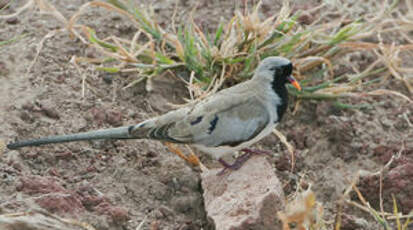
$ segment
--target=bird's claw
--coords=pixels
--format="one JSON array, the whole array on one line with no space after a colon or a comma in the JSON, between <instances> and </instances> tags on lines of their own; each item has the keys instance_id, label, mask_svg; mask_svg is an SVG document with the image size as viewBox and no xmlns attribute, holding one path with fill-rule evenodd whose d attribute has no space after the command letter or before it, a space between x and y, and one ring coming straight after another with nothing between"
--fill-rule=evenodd
<instances>
[{"instance_id":1,"label":"bird's claw","mask_svg":"<svg viewBox=\"0 0 413 230\"><path fill-rule=\"evenodd\" d=\"M185 160L187 162L194 166L200 166L200 161L198 157L191 151L191 152L189 156L187 156L179 149L172 144L167 142L163 143L166 145L169 150L177 155L181 158Z\"/></svg>"},{"instance_id":2,"label":"bird's claw","mask_svg":"<svg viewBox=\"0 0 413 230\"><path fill-rule=\"evenodd\" d=\"M245 153L236 159L234 163L230 164L221 158L218 159L219 163L223 166L223 169L216 175L220 176L224 174L228 170L236 170L240 169L245 162L253 155L267 155L271 156L272 154L271 152L263 150L245 148L240 151L246 152Z\"/></svg>"}]
</instances>

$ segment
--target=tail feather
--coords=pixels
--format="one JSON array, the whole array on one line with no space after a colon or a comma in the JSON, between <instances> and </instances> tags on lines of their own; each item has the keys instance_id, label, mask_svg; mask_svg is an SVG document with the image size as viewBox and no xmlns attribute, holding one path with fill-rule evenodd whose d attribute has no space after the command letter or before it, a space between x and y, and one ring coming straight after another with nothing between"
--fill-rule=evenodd
<instances>
[{"instance_id":1,"label":"tail feather","mask_svg":"<svg viewBox=\"0 0 413 230\"><path fill-rule=\"evenodd\" d=\"M137 137L137 138L144 139L150 139L164 141L175 143L184 143L181 141L177 140L170 136L169 135L169 130L174 124L175 126L175 122L167 123L163 125L156 125L155 123L151 122L144 122L142 123L132 127L130 130L130 134Z\"/></svg>"},{"instance_id":2,"label":"tail feather","mask_svg":"<svg viewBox=\"0 0 413 230\"><path fill-rule=\"evenodd\" d=\"M105 139L139 139L140 137L130 134L130 130L135 126L123 126L123 127L99 130L80 133L64 135L53 136L42 138L30 140L22 141L18 141L7 145L7 148L12 149L17 149L22 147L31 146L38 146L47 144L69 142L90 140Z\"/></svg>"}]
</instances>

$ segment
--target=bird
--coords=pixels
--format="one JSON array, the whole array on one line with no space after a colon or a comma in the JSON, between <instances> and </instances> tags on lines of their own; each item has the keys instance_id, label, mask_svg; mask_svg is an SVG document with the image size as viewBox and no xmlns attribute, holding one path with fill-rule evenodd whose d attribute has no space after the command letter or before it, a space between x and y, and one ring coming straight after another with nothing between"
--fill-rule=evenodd
<instances>
[{"instance_id":1,"label":"bird","mask_svg":"<svg viewBox=\"0 0 413 230\"><path fill-rule=\"evenodd\" d=\"M224 169L238 169L248 159L251 154L266 152L247 148L270 134L281 120L287 109L288 101L288 91L286 87L287 82L293 85L297 90L301 91L301 87L292 75L293 65L289 59L278 56L271 56L263 59L255 70L251 79L220 91L201 100L188 104L183 107L133 125L112 128L65 135L52 136L43 138L15 142L7 145L8 149L16 149L28 146L35 146L56 143L102 139L150 139L169 143L186 144L208 154L217 160L223 165ZM237 151L245 151L243 155L230 164L223 160L224 156Z\"/></svg>"}]
</instances>

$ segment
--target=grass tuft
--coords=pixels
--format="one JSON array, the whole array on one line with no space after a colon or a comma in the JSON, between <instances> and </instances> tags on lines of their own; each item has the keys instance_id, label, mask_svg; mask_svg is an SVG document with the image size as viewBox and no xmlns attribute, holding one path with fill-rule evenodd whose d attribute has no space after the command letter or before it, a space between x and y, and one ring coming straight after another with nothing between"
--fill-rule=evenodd
<instances>
[{"instance_id":1,"label":"grass tuft","mask_svg":"<svg viewBox=\"0 0 413 230\"><path fill-rule=\"evenodd\" d=\"M243 13L236 11L230 20L221 22L215 31L203 31L191 18L187 24L177 26L176 30L167 31L159 25L152 10L140 8L126 1L110 0L106 2L94 1L87 3L69 20L68 28L72 33L101 51L102 62L90 61L89 63L95 65L97 70L109 72L137 72L137 79L130 82L129 87L137 83L171 69L188 72L193 78L191 82L185 79L190 89L200 89L195 92L194 98L203 97L218 90L230 79L232 83L241 82L251 77L255 68L261 59L270 56L282 56L290 58L295 64L294 72L301 81L303 91L299 92L289 86L289 93L300 99L335 100L338 108L368 108L370 105L346 105L339 101L346 97L359 97L379 94L374 90L383 89L385 80L391 75L405 84L408 91L412 93L411 80L405 73L411 69L402 68L398 55L402 49L412 50L412 46L399 46L384 44L381 40L377 43L361 42L365 38L379 37L388 32L394 32L388 25L397 24L398 32L407 35L411 28L401 26L407 21L413 24L413 19L406 17L396 9L397 1L390 2L384 1L379 11L372 10L368 13L357 17L346 15L338 19L329 21L318 20L309 25L304 25L298 22L300 15L312 12L298 11L293 13L287 0L278 14L265 19L259 16L261 3ZM136 28L136 33L132 41L112 36L102 39L97 38L94 30L83 25L76 24L79 16L89 7L99 7L125 15L132 21ZM364 68L353 68L353 73L335 74L334 67L343 55L359 52L361 49L376 56L377 61ZM323 3L317 10L340 13L340 7ZM411 101L409 97L397 92L391 94ZM103 62L107 57L112 58L113 62ZM380 94L390 94L388 89ZM78 32L78 28L82 28L82 32Z\"/></svg>"},{"instance_id":2,"label":"grass tuft","mask_svg":"<svg viewBox=\"0 0 413 230\"><path fill-rule=\"evenodd\" d=\"M408 76L413 70L403 65L400 54L413 50L413 39L408 35L413 29L413 6L408 2L405 12L400 12L397 0L391 2L384 0L380 2L370 0L363 3L367 6L362 10L345 1L327 1L312 9L293 11L289 1L284 1L279 13L266 18L260 16L261 2L245 12L235 11L231 19L221 21L216 30L203 30L190 18L185 23L175 26L176 11L171 21L174 28L164 29L156 20L156 16L152 8L141 8L128 1L122 0L92 1L85 4L68 20L46 0L30 0L12 16L34 6L42 11L56 17L74 37L96 48L102 57L93 59L76 56L76 62L87 62L98 70L111 73L118 72L135 72L137 77L129 82L127 88L169 70L180 73L187 72L178 76L192 76L190 80L185 79L193 99L202 98L226 86L224 82L238 83L251 77L256 66L264 58L270 56L283 56L292 60L295 66L294 73L300 81L304 89L300 93L290 86L288 91L299 99L334 100L339 108L367 108L368 106L344 105L343 98L386 94L403 98L410 102L413 91L413 78ZM91 7L105 9L122 15L132 22L136 30L132 40L111 36L99 38L94 29L78 23L79 17ZM390 75L404 84L409 97L399 92L384 89ZM362 52L376 59L368 65L357 67L354 62L348 61L352 55L356 55ZM385 43L381 37L389 35L394 36L394 32L398 34L409 44L398 45ZM317 15L317 19L304 23L299 22L302 15ZM343 62L350 70L343 73L336 70ZM0 18L7 18L13 15L5 15Z\"/></svg>"}]
</instances>

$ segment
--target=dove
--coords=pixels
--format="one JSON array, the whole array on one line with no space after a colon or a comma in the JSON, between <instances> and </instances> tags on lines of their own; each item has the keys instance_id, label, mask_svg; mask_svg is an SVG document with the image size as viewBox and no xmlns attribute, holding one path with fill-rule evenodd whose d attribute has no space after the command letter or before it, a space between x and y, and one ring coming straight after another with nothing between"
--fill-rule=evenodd
<instances>
[{"instance_id":1,"label":"dove","mask_svg":"<svg viewBox=\"0 0 413 230\"><path fill-rule=\"evenodd\" d=\"M28 146L36 146L55 143L103 139L148 139L180 144L186 144L210 155L221 163L225 168L238 169L247 158L253 153L260 153L264 151L256 151L247 148L270 134L282 118L286 111L288 103L288 92L285 84L291 84L298 90L302 89L292 75L293 65L289 59L282 57L267 57L260 62L251 79L220 91L201 100L188 104L183 107L133 125L65 135L52 136L48 137L11 143L6 146L10 149L16 149ZM226 155L240 150L247 152L232 164L226 162L222 159Z\"/></svg>"}]
</instances>

